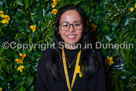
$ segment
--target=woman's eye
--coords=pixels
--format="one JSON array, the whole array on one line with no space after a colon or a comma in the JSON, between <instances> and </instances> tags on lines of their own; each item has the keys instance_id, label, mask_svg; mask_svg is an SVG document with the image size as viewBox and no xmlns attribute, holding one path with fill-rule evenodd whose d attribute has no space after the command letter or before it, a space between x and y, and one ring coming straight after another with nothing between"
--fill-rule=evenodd
<instances>
[{"instance_id":1,"label":"woman's eye","mask_svg":"<svg viewBox=\"0 0 136 91\"><path fill-rule=\"evenodd\" d=\"M74 26L80 26L80 24L74 24Z\"/></svg>"},{"instance_id":2,"label":"woman's eye","mask_svg":"<svg viewBox=\"0 0 136 91\"><path fill-rule=\"evenodd\" d=\"M68 24L63 24L63 27L68 27Z\"/></svg>"}]
</instances>

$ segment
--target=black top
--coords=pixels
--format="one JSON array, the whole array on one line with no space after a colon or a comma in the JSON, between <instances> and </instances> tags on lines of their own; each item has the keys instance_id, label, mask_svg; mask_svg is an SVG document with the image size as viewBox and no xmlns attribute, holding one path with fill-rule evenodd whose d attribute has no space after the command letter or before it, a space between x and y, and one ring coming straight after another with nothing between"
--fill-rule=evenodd
<instances>
[{"instance_id":1,"label":"black top","mask_svg":"<svg viewBox=\"0 0 136 91\"><path fill-rule=\"evenodd\" d=\"M57 81L51 76L50 72L47 71L47 68L45 68L46 62L51 58L47 55L50 55L51 51L51 49L44 51L41 56L38 64L37 80L36 83L36 91L68 91L68 90L65 78L65 74L63 68L63 62L61 62L60 69L60 71L63 77L64 81L62 82ZM102 62L102 58L101 57L100 52L97 52L97 55L100 66L98 71L95 73L93 78L89 80L85 79L84 77L80 78L78 74L77 75L74 85L72 89L72 91L106 91L105 84L105 79L104 70ZM70 69L69 67L68 69L69 77L70 81L70 85L73 77L73 76L75 65L76 61L75 62L74 60L76 60L76 58L77 54L79 51L79 49L71 50L64 48L65 54L69 63L72 64L70 63L74 62Z\"/></svg>"},{"instance_id":2,"label":"black top","mask_svg":"<svg viewBox=\"0 0 136 91\"><path fill-rule=\"evenodd\" d=\"M68 68L69 79L70 81L70 86L73 78L73 75L75 67L76 62L77 54L78 53L80 49L71 50L64 48L65 55L66 57L66 61L67 61L71 64L72 64L71 68ZM82 77L81 79L77 73L77 75L74 85L72 89L72 91L83 91L80 89L83 89ZM65 84L65 87L67 87L67 84ZM68 63L67 62L67 67L68 67ZM65 90L68 91L68 90L69 89Z\"/></svg>"}]
</instances>

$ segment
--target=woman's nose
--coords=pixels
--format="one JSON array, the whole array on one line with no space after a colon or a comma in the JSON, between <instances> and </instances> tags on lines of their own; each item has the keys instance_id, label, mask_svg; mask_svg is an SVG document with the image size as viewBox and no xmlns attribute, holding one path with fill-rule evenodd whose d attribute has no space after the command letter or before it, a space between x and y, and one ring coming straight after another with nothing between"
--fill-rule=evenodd
<instances>
[{"instance_id":1,"label":"woman's nose","mask_svg":"<svg viewBox=\"0 0 136 91\"><path fill-rule=\"evenodd\" d=\"M68 31L72 32L75 31L73 24L70 24L69 29Z\"/></svg>"}]
</instances>

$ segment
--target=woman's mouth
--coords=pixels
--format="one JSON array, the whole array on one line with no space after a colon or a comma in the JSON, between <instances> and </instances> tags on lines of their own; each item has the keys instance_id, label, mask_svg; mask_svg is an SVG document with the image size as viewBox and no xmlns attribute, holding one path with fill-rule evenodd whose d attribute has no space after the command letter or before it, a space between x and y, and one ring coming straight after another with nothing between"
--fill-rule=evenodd
<instances>
[{"instance_id":1,"label":"woman's mouth","mask_svg":"<svg viewBox=\"0 0 136 91\"><path fill-rule=\"evenodd\" d=\"M70 39L75 39L76 37L76 35L67 35L67 38Z\"/></svg>"}]
</instances>

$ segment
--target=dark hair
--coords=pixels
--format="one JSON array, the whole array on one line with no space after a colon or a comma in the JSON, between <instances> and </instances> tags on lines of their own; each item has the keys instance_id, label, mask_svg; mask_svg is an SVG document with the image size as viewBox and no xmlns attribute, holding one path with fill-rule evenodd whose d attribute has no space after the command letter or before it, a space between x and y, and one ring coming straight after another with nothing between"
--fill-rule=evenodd
<instances>
[{"instance_id":1,"label":"dark hair","mask_svg":"<svg viewBox=\"0 0 136 91\"><path fill-rule=\"evenodd\" d=\"M48 65L49 68L48 68L51 72L52 76L57 80L60 80L58 79L62 77L60 76L59 71L59 65L62 60L61 51L61 49L59 47L59 42L63 41L61 37L58 32L59 32L59 25L60 19L62 14L68 10L76 10L78 12L82 19L84 30L82 37L80 40L80 42L82 46L81 50L82 50L80 62L80 66L84 66L83 74L85 77L86 78L91 78L92 76L96 71L98 67L98 65L97 61L95 57L96 57L96 53L94 52L97 52L93 49L87 49L84 47L85 43L89 43L91 42L90 40L89 33L86 21L86 17L84 11L80 8L74 5L69 5L65 6L60 9L59 10L57 14L56 19L55 25L53 38L55 43L55 49L53 49L51 55L52 55L51 60L49 64L50 64L50 66Z\"/></svg>"}]
</instances>

